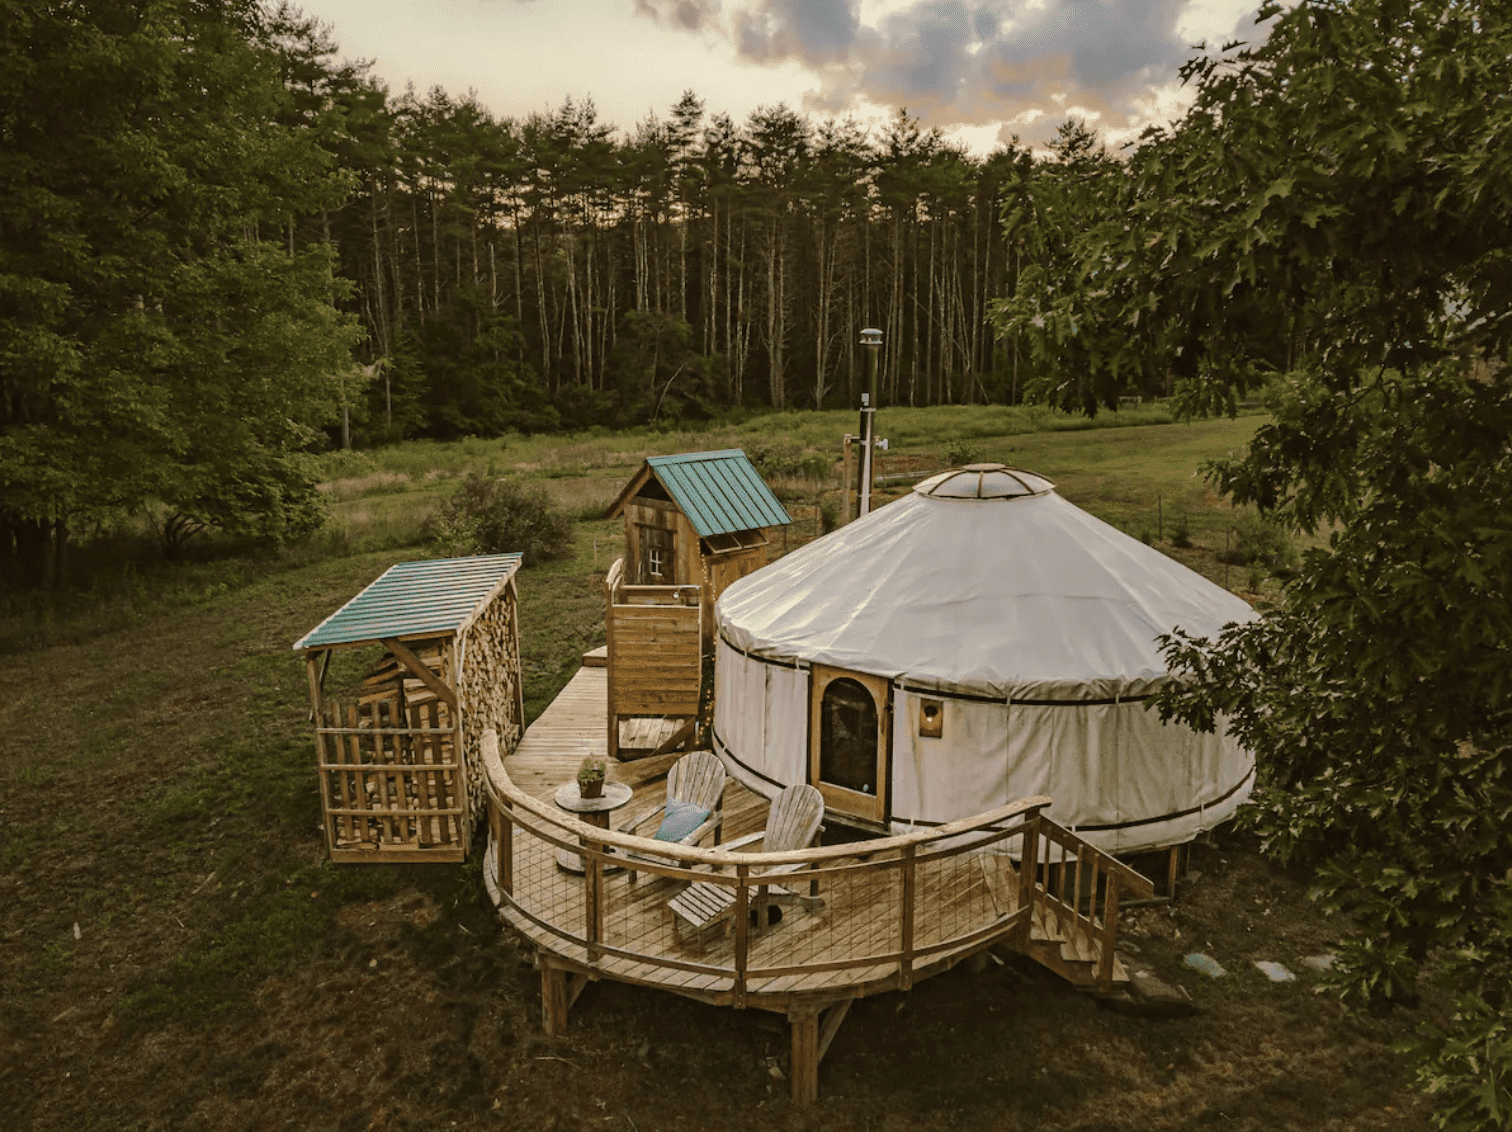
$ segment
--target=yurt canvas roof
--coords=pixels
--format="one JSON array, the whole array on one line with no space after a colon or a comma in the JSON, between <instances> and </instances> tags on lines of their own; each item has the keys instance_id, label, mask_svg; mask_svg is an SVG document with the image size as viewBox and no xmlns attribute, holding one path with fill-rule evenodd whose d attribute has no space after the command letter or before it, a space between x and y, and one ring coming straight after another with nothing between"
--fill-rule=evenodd
<instances>
[{"instance_id":1,"label":"yurt canvas roof","mask_svg":"<svg viewBox=\"0 0 1512 1132\"><path fill-rule=\"evenodd\" d=\"M1147 694L1164 679L1166 669L1155 638L1178 626L1190 634L1215 636L1225 624L1254 617L1250 605L1188 568L1062 499L1047 479L997 465L975 465L927 479L914 492L734 583L721 597L717 611L720 635L732 648L773 661L803 660L896 678L920 689L1014 701L1111 699Z\"/></svg>"}]
</instances>

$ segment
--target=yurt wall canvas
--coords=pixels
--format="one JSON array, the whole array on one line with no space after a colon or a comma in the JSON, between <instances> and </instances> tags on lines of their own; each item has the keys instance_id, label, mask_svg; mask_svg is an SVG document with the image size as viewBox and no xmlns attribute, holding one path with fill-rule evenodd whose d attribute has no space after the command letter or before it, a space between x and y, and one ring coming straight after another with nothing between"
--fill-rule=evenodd
<instances>
[{"instance_id":1,"label":"yurt wall canvas","mask_svg":"<svg viewBox=\"0 0 1512 1132\"><path fill-rule=\"evenodd\" d=\"M882 808L828 803L832 811L885 827L942 823L1037 793L1056 799L1050 814L1103 848L1122 852L1179 843L1231 816L1252 785L1253 761L1224 731L1208 736L1159 719L1146 703L1167 676L1155 637L1178 626L1203 635L1254 615L1244 601L1058 497L1042 477L991 466L926 480L915 493L733 585L717 606L715 745L735 775L766 794L794 782L817 780L821 695L813 674L838 669L887 681L884 750L879 751L877 792Z\"/></svg>"}]
</instances>

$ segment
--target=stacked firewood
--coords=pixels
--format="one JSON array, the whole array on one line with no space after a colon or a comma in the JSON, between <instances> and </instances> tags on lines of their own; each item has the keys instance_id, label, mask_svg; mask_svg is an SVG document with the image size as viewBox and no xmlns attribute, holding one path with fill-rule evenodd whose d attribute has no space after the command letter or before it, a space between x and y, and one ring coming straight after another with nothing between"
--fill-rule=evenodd
<instances>
[{"instance_id":1,"label":"stacked firewood","mask_svg":"<svg viewBox=\"0 0 1512 1132\"><path fill-rule=\"evenodd\" d=\"M457 688L464 715L464 739L471 818L475 822L481 820L486 800L481 755L482 733L491 728L497 732L501 755L512 753L523 732L523 721L520 717L520 684L521 676L514 587L509 585L464 632L460 647L461 673Z\"/></svg>"},{"instance_id":2,"label":"stacked firewood","mask_svg":"<svg viewBox=\"0 0 1512 1132\"><path fill-rule=\"evenodd\" d=\"M364 725L395 726L400 718L408 720L415 710L434 704L439 708L439 726L450 727L450 713L446 704L392 654L385 653L364 680L359 701L363 708ZM409 643L410 650L445 683L451 684L451 650L447 641L437 641ZM375 722L380 708L374 707L370 715L368 705L378 705L385 702L397 705L399 716L383 722Z\"/></svg>"}]
</instances>

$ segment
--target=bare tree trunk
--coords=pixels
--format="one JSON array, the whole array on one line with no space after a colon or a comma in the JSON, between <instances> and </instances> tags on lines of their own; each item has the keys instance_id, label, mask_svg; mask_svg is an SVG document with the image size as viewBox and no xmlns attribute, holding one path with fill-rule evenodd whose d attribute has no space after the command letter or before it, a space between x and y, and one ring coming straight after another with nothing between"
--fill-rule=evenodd
<instances>
[{"instance_id":1,"label":"bare tree trunk","mask_svg":"<svg viewBox=\"0 0 1512 1132\"><path fill-rule=\"evenodd\" d=\"M583 384L584 350L582 329L580 323L580 317L574 242L570 239L565 242L567 269L567 278L568 304L563 316L570 319L572 331L573 360L576 383Z\"/></svg>"},{"instance_id":2,"label":"bare tree trunk","mask_svg":"<svg viewBox=\"0 0 1512 1132\"><path fill-rule=\"evenodd\" d=\"M904 293L903 288L903 266L902 219L895 212L893 220L893 272L890 311L891 326L888 336L890 371L888 386L890 403L898 404L902 347Z\"/></svg>"},{"instance_id":3,"label":"bare tree trunk","mask_svg":"<svg viewBox=\"0 0 1512 1132\"><path fill-rule=\"evenodd\" d=\"M749 350L749 322L744 319L745 307L746 261L747 228L743 219L740 237L740 268L734 313L736 318L735 331L737 338L735 352L735 405L743 405L745 368L747 363Z\"/></svg>"},{"instance_id":4,"label":"bare tree trunk","mask_svg":"<svg viewBox=\"0 0 1512 1132\"><path fill-rule=\"evenodd\" d=\"M389 325L384 282L384 259L379 225L377 181L375 177L370 196L370 214L374 267L374 299L376 306L374 322L381 352L386 355L391 351L391 329ZM388 424L392 424L391 404L388 409Z\"/></svg>"},{"instance_id":5,"label":"bare tree trunk","mask_svg":"<svg viewBox=\"0 0 1512 1132\"><path fill-rule=\"evenodd\" d=\"M718 199L714 198L711 203L710 222L708 229L709 236L704 258L704 269L707 282L706 307L703 320L703 354L707 356L717 353L717 305L719 269L719 251L718 242L719 234Z\"/></svg>"},{"instance_id":6,"label":"bare tree trunk","mask_svg":"<svg viewBox=\"0 0 1512 1132\"><path fill-rule=\"evenodd\" d=\"M541 339L542 378L548 390L554 393L552 358L545 275L541 247L540 220L536 217L533 226L534 262L536 278L536 296Z\"/></svg>"},{"instance_id":7,"label":"bare tree trunk","mask_svg":"<svg viewBox=\"0 0 1512 1132\"><path fill-rule=\"evenodd\" d=\"M434 195L428 192L427 200L430 213L432 232L433 264L433 310L437 312L441 310L440 294L441 248L439 237L439 227L438 210L435 200Z\"/></svg>"},{"instance_id":8,"label":"bare tree trunk","mask_svg":"<svg viewBox=\"0 0 1512 1132\"><path fill-rule=\"evenodd\" d=\"M910 236L908 244L912 251L912 295L914 299L911 323L911 351L909 375L909 405L913 408L917 403L916 397L920 363L919 346L919 317L917 299L919 289L918 236L913 224L909 224Z\"/></svg>"},{"instance_id":9,"label":"bare tree trunk","mask_svg":"<svg viewBox=\"0 0 1512 1132\"><path fill-rule=\"evenodd\" d=\"M773 409L783 409L781 373L782 362L778 326L778 282L776 225L774 219L768 229L767 268L767 339L769 391L769 400Z\"/></svg>"},{"instance_id":10,"label":"bare tree trunk","mask_svg":"<svg viewBox=\"0 0 1512 1132\"><path fill-rule=\"evenodd\" d=\"M524 338L525 320L523 305L523 283L522 279L523 239L518 209L512 207L511 212L514 235L514 249L513 266L516 318L516 328L519 333L520 342L518 363L523 365L525 348Z\"/></svg>"},{"instance_id":11,"label":"bare tree trunk","mask_svg":"<svg viewBox=\"0 0 1512 1132\"><path fill-rule=\"evenodd\" d=\"M412 196L412 228L415 244L416 284L417 313L423 317L423 261L418 214L418 192Z\"/></svg>"},{"instance_id":12,"label":"bare tree trunk","mask_svg":"<svg viewBox=\"0 0 1512 1132\"><path fill-rule=\"evenodd\" d=\"M729 253L733 243L731 231L733 220L733 210L726 210L726 267L724 279L725 309L725 336L726 348L731 357L730 377L732 404L739 407L743 396L741 374L739 367L741 360L736 349L734 333L734 317L735 305L732 301ZM744 254L743 224L741 254L738 263L740 280L743 284L744 270L743 258Z\"/></svg>"}]
</instances>

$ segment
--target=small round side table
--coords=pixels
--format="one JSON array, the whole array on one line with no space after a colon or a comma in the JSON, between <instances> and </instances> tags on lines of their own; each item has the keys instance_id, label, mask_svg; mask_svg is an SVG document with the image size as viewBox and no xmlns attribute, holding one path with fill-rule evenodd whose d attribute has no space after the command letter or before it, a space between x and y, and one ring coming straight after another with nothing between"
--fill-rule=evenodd
<instances>
[{"instance_id":1,"label":"small round side table","mask_svg":"<svg viewBox=\"0 0 1512 1132\"><path fill-rule=\"evenodd\" d=\"M610 813L630 802L633 790L626 783L605 782L602 796L597 798L584 798L579 795L577 783L574 778L560 787L555 795L555 804L564 811L575 814L588 824L607 830L610 826ZM585 871L580 855L568 849L558 849L557 854L558 865L565 870L580 874ZM609 865L606 869L616 869L620 866Z\"/></svg>"}]
</instances>

